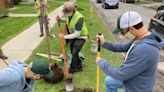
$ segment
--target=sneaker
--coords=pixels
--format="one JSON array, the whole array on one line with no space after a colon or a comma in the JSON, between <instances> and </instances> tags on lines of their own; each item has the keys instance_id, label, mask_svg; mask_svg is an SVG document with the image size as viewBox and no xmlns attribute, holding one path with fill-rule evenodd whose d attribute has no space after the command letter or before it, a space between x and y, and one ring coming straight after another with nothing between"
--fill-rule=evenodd
<instances>
[{"instance_id":1,"label":"sneaker","mask_svg":"<svg viewBox=\"0 0 164 92\"><path fill-rule=\"evenodd\" d=\"M40 37L44 36L45 35L41 34Z\"/></svg>"}]
</instances>

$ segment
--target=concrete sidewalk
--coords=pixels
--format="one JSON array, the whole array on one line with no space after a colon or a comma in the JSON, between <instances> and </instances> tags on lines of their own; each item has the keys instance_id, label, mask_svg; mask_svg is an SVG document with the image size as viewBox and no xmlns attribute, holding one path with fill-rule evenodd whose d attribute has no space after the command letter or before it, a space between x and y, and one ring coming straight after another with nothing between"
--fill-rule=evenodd
<instances>
[{"instance_id":1,"label":"concrete sidewalk","mask_svg":"<svg viewBox=\"0 0 164 92\"><path fill-rule=\"evenodd\" d=\"M6 55L10 58L7 61L7 63L11 64L13 60L21 60L19 61L24 62L32 53L35 48L41 43L44 38L45 37L39 37L40 33L40 30L39 23L37 22L30 27L21 33L17 35L17 36L5 43L2 47L2 49L5 55ZM56 22L55 18L57 14L58 15L60 16L64 15L62 13L62 6L60 6L60 7L56 9L52 12L49 14L50 22L51 29ZM0 59L0 69L4 68L6 66L4 62Z\"/></svg>"},{"instance_id":2,"label":"concrete sidewalk","mask_svg":"<svg viewBox=\"0 0 164 92\"><path fill-rule=\"evenodd\" d=\"M37 14L15 14L9 13L8 16L11 17L37 17Z\"/></svg>"}]
</instances>

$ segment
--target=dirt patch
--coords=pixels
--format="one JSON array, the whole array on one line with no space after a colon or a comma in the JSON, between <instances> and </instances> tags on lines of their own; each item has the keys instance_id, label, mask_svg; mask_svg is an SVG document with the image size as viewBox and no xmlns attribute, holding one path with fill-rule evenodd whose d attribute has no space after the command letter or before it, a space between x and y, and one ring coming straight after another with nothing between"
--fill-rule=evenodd
<instances>
[{"instance_id":1,"label":"dirt patch","mask_svg":"<svg viewBox=\"0 0 164 92\"><path fill-rule=\"evenodd\" d=\"M51 66L51 70L54 72L54 76L51 78L50 79L45 77L44 80L49 83L57 83L63 80L64 76L63 70L60 68L58 68L60 67L56 65L58 64L55 64Z\"/></svg>"},{"instance_id":2,"label":"dirt patch","mask_svg":"<svg viewBox=\"0 0 164 92\"><path fill-rule=\"evenodd\" d=\"M82 88L84 89L80 88L75 88L75 90L71 92L96 92L96 90L95 89L87 88ZM66 92L66 90L64 89L61 90L57 92Z\"/></svg>"}]
</instances>

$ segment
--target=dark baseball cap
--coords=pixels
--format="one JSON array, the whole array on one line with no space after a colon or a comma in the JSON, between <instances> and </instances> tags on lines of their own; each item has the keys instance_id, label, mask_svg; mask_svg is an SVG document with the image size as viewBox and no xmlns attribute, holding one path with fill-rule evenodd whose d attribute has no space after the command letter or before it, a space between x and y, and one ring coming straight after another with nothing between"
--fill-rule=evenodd
<instances>
[{"instance_id":1,"label":"dark baseball cap","mask_svg":"<svg viewBox=\"0 0 164 92\"><path fill-rule=\"evenodd\" d=\"M52 78L54 76L54 72L49 69L49 66L48 61L44 60L37 60L33 61L31 69L31 71L37 74L41 74L48 78Z\"/></svg>"},{"instance_id":2,"label":"dark baseball cap","mask_svg":"<svg viewBox=\"0 0 164 92\"><path fill-rule=\"evenodd\" d=\"M117 34L117 33L121 32L120 23L120 21L121 15L117 18L117 22L116 27L112 32L113 34Z\"/></svg>"}]
</instances>

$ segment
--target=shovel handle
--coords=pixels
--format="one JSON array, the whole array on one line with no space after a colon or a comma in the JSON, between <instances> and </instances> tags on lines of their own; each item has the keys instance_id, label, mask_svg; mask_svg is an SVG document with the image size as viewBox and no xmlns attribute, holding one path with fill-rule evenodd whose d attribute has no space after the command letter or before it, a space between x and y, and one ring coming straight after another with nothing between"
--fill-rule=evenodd
<instances>
[{"instance_id":1,"label":"shovel handle","mask_svg":"<svg viewBox=\"0 0 164 92\"><path fill-rule=\"evenodd\" d=\"M62 51L63 56L64 60L64 64L66 75L67 78L69 74L67 65L67 61L66 54L64 46L64 39L60 39ZM58 30L59 34L62 34L62 30L59 20L58 22Z\"/></svg>"},{"instance_id":2,"label":"shovel handle","mask_svg":"<svg viewBox=\"0 0 164 92\"><path fill-rule=\"evenodd\" d=\"M99 92L100 79L100 68L97 64L97 70L96 83L96 92ZM98 41L98 48L97 57L98 57L102 56L100 55L101 47L101 42L99 38ZM97 35L101 35L101 33L100 33Z\"/></svg>"},{"instance_id":3,"label":"shovel handle","mask_svg":"<svg viewBox=\"0 0 164 92\"><path fill-rule=\"evenodd\" d=\"M101 50L101 42L99 38L98 40L98 52L102 51ZM97 35L102 35L100 33Z\"/></svg>"}]
</instances>

